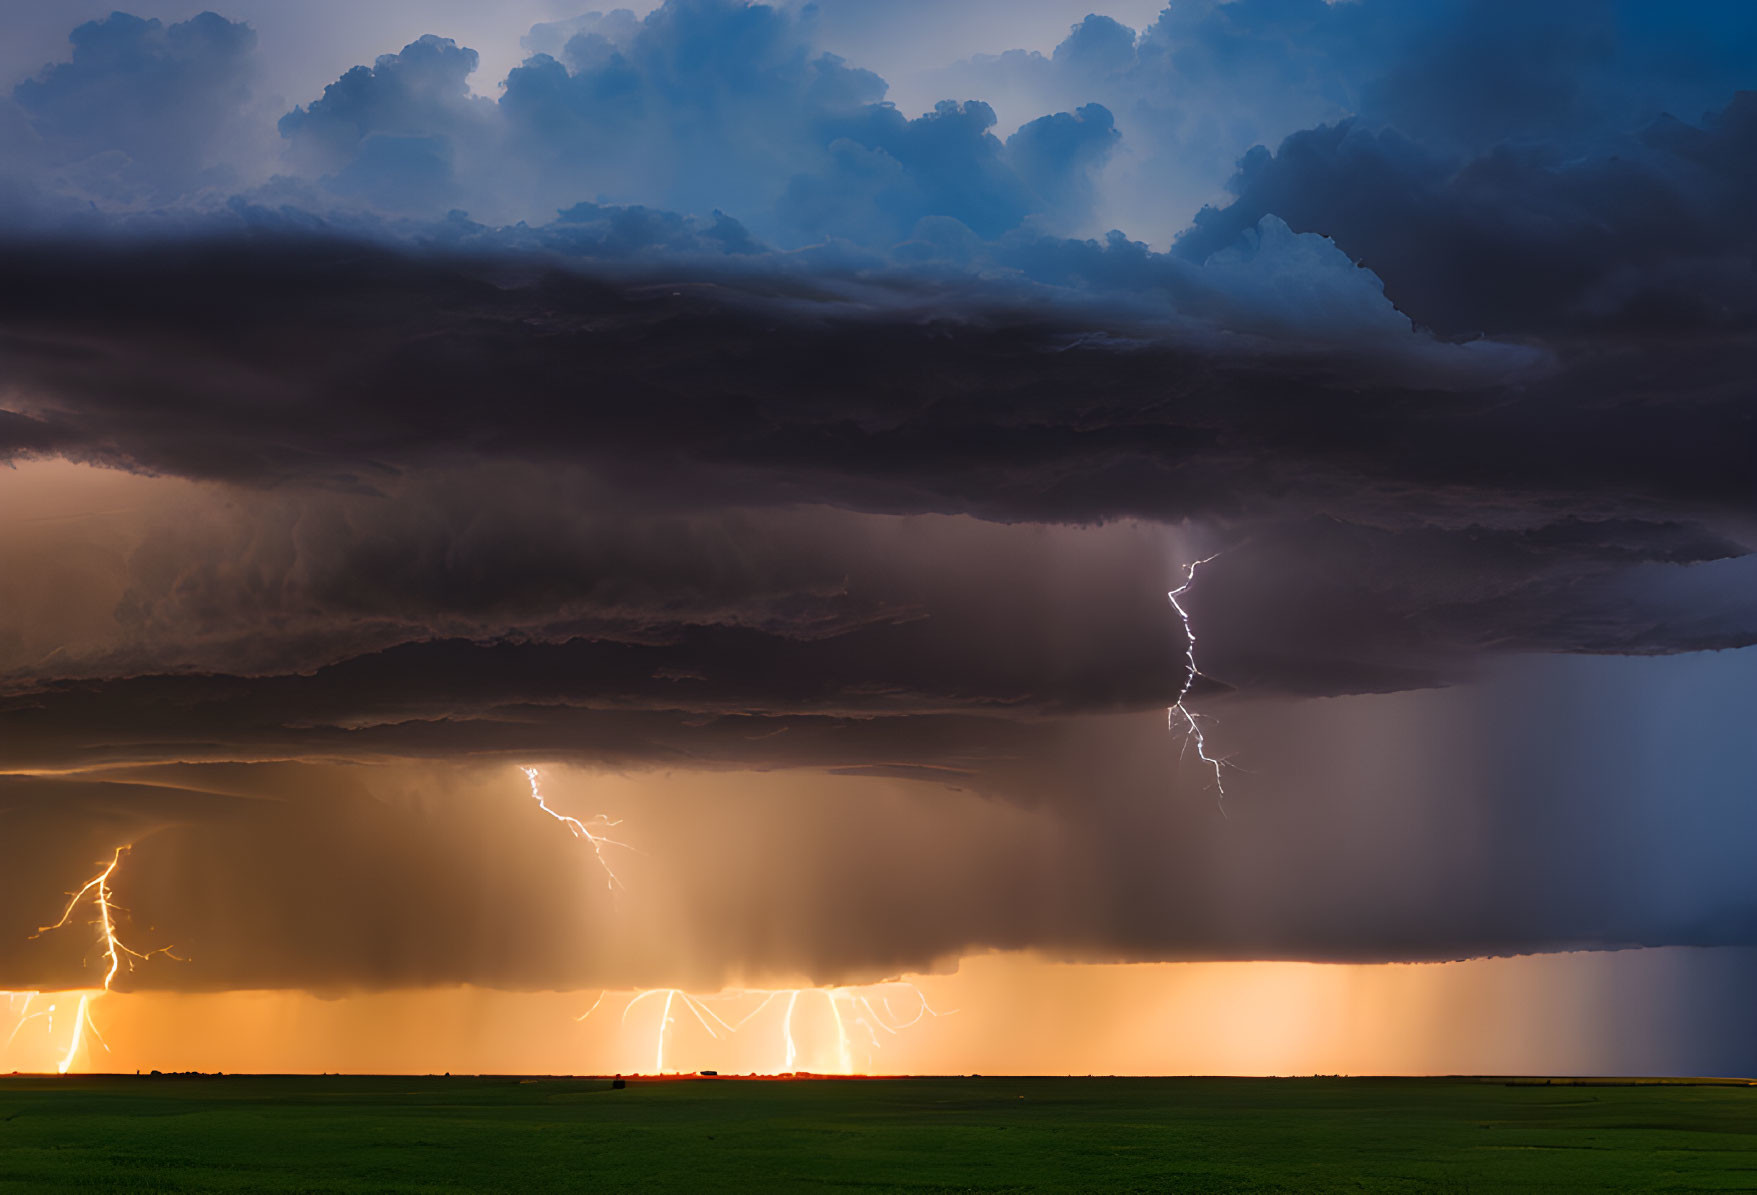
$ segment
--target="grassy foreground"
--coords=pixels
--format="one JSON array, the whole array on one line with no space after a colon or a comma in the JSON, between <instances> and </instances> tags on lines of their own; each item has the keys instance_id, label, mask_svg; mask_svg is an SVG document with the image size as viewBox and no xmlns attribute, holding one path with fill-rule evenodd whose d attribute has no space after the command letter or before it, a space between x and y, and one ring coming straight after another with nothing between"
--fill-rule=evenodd
<instances>
[{"instance_id":1,"label":"grassy foreground","mask_svg":"<svg viewBox=\"0 0 1757 1195\"><path fill-rule=\"evenodd\" d=\"M1470 1080L976 1079L631 1082L624 1091L589 1079L326 1077L135 1078L131 1077L0 1078L0 1192L123 1191L1053 1191L1256 1192L1757 1191L1757 1088L1738 1086L1569 1086Z\"/></svg>"}]
</instances>

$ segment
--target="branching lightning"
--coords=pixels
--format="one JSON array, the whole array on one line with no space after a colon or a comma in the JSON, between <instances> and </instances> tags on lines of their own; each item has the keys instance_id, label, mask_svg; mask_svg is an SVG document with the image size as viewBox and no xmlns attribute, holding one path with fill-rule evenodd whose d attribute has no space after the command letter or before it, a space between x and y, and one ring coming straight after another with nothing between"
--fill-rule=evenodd
<instances>
[{"instance_id":1,"label":"branching lightning","mask_svg":"<svg viewBox=\"0 0 1757 1195\"><path fill-rule=\"evenodd\" d=\"M924 994L912 983L900 980L862 986L727 990L704 997L678 988L639 989L631 994L622 1008L621 1024L625 1029L638 1008L656 1003L659 1015L653 1030L653 1074L668 1074L667 1051L680 1014L685 1011L716 1041L739 1032L769 1009L781 1006L777 1042L781 1058L777 1073L795 1073L802 1053L800 1036L795 1029L795 1015L804 999L821 1000L834 1028L835 1064L838 1073L854 1073L855 1031L863 1031L873 1049L882 1046L881 1033L891 1037L931 1016L952 1015L932 1008ZM624 889L605 847L636 848L600 833L621 823L601 815L586 823L549 807L540 788L538 768L521 767L529 783L531 798L546 815L567 827L573 836L587 841L612 890ZM902 1000L905 993L916 1002L911 1015L899 1015L892 1007L891 996ZM585 1022L603 1005L607 993L601 992L591 1006L574 1019ZM743 1006L724 1015L715 1006L726 1007L729 1003Z\"/></svg>"},{"instance_id":2,"label":"branching lightning","mask_svg":"<svg viewBox=\"0 0 1757 1195\"><path fill-rule=\"evenodd\" d=\"M957 1010L936 1011L916 985L902 979L861 986L729 990L702 997L676 988L647 989L633 993L624 1006L620 1024L627 1028L631 1013L645 1001L662 999L659 1017L654 1027L654 1074L667 1074L666 1052L679 1004L717 1041L740 1031L777 1003L782 1009L776 1038L781 1057L775 1073L796 1074L803 1051L794 1018L804 999L821 999L834 1028L835 1073L854 1074L855 1030L863 1030L872 1049L883 1047L880 1032L892 1037L928 1018L955 1014ZM747 1003L757 1001L734 1020L717 1012L713 1004ZM891 995L902 999L905 993L916 1002L912 1015L899 1015L890 1004ZM603 995L580 1019L584 1019L602 1003Z\"/></svg>"},{"instance_id":3,"label":"branching lightning","mask_svg":"<svg viewBox=\"0 0 1757 1195\"><path fill-rule=\"evenodd\" d=\"M1187 564L1184 583L1166 595L1180 619L1186 636L1185 678L1176 700L1167 710L1167 729L1183 733L1185 750L1193 743L1199 758L1212 769L1220 812L1225 816L1224 760L1210 756L1207 752L1205 738L1197 717L1186 705L1186 700L1197 678L1204 675L1199 669L1195 654L1196 639L1189 614L1179 600L1193 585L1197 569L1215 559L1218 554Z\"/></svg>"},{"instance_id":4,"label":"branching lightning","mask_svg":"<svg viewBox=\"0 0 1757 1195\"><path fill-rule=\"evenodd\" d=\"M699 999L679 989L669 988L641 991L632 997L624 1007L621 1023L626 1028L629 1013L646 998L663 996L664 1000L655 1037L655 1053L654 1074L665 1074L665 1048L669 1029L675 1022L672 1009L679 1000L711 1036L718 1039L720 1034L714 1028L715 1023L728 1032L736 1032L737 1027L727 1022Z\"/></svg>"},{"instance_id":5,"label":"branching lightning","mask_svg":"<svg viewBox=\"0 0 1757 1195\"><path fill-rule=\"evenodd\" d=\"M15 1020L6 1040L6 1046L10 1047L26 1024L39 1019L52 1019L55 1007L52 1003L47 1008L33 1012L32 1006L41 993L33 991L8 991L3 994L7 997L8 1013Z\"/></svg>"},{"instance_id":6,"label":"branching lightning","mask_svg":"<svg viewBox=\"0 0 1757 1195\"><path fill-rule=\"evenodd\" d=\"M529 782L531 798L546 815L566 826L574 837L583 839L589 843L599 864L606 876L607 887L616 891L623 890L623 885L605 852L606 845L634 850L630 845L594 832L594 827L598 830L610 829L622 823L618 820L612 820L601 814L588 823L571 816L560 813L548 806L540 788L538 770L533 767L521 767Z\"/></svg>"},{"instance_id":7,"label":"branching lightning","mask_svg":"<svg viewBox=\"0 0 1757 1195\"><path fill-rule=\"evenodd\" d=\"M102 870L69 896L69 900L58 921L39 928L33 939L68 926L79 906L89 900L97 912L93 923L99 928L98 943L105 965L101 988L94 992L79 992L66 1049L57 1063L57 1072L65 1074L72 1066L85 1044L88 1033L107 1053L109 1048L90 1017L90 1005L109 990L124 966L131 970L138 963L159 955L181 960L169 946L143 952L126 945L118 936L116 917L118 910L111 885L113 877L123 858L132 848L132 843L118 846ZM8 1038L8 1045L25 1024L40 1017L47 1019L51 1033L58 1005L53 1003L38 1012L31 1012L31 1006L41 993L24 993L23 1005L17 1012L19 1019Z\"/></svg>"}]
</instances>

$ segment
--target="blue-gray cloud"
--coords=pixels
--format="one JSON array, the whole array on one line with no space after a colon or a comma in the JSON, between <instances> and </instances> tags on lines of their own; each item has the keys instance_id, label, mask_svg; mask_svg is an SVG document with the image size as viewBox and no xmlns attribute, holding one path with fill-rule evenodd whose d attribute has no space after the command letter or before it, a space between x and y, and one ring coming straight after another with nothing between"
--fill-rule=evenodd
<instances>
[{"instance_id":1,"label":"blue-gray cloud","mask_svg":"<svg viewBox=\"0 0 1757 1195\"><path fill-rule=\"evenodd\" d=\"M238 148L225 137L249 97L256 38L250 27L209 13L170 26L118 12L105 19L80 25L71 32L72 58L16 84L10 100L24 120L14 117L14 153L34 163L43 176L70 178L79 189L125 204L164 203L203 185L222 185L234 179L219 154Z\"/></svg>"},{"instance_id":2,"label":"blue-gray cloud","mask_svg":"<svg viewBox=\"0 0 1757 1195\"><path fill-rule=\"evenodd\" d=\"M1664 111L1692 123L1752 82L1749 65L1757 48L1757 23L1748 6L1729 2L1680 7L1655 0L1569 0L1557 4L1520 5L1454 0L1425 5L1376 0L1332 4L1321 0L1179 0L1139 33L1101 14L1086 18L1050 55L1019 50L973 58L937 76L942 86L981 93L1018 121L1045 109L1098 101L1115 113L1127 152L1105 180L1106 214L1136 235L1163 241L1181 230L1202 204L1218 200L1236 162L1256 145L1273 148L1300 129L1352 118L1371 130L1390 128L1447 158L1482 156L1500 145L1558 147L1563 157L1644 125Z\"/></svg>"},{"instance_id":3,"label":"blue-gray cloud","mask_svg":"<svg viewBox=\"0 0 1757 1195\"><path fill-rule=\"evenodd\" d=\"M20 222L93 221L89 206L213 205L227 178L254 178L244 203L379 229L461 213L490 228L516 221L578 229L614 208L679 227L719 227L745 250L827 244L866 249L897 264L1016 276L1081 291L1158 287L1185 310L1255 329L1288 325L1290 307L1336 314L1356 305L1297 301L1268 263L1318 251L1278 236L1279 223L1329 239L1382 283L1388 304L1449 335L1557 333L1582 324L1748 322L1750 241L1738 216L1752 201L1749 101L1735 96L1757 29L1741 7L1707 5L1675 19L1647 0L1573 0L1562 6L1276 3L1174 4L1140 35L1108 17L1088 16L1051 55L1005 54L947 79L976 90L912 119L884 103L884 79L812 46L813 17L732 0L672 0L640 20L625 12L540 27L496 100L471 93L474 51L432 35L352 70L289 114L236 171L223 160L253 55L251 30L210 14L170 27L121 16L79 27L72 60L20 85L0 133L27 146L1 193ZM1183 230L1176 256L1217 265L1206 280L1264 258L1257 283L1209 295L1150 254L1132 272L1110 246L1054 237L1118 214L1149 230ZM980 93L988 85L1044 108L1010 134ZM1196 199L1217 196L1238 161L1233 200L1197 215ZM1387 319L1362 286L1364 328Z\"/></svg>"},{"instance_id":4,"label":"blue-gray cloud","mask_svg":"<svg viewBox=\"0 0 1757 1195\"><path fill-rule=\"evenodd\" d=\"M510 73L497 103L471 96L466 80L477 62L472 51L429 37L345 75L318 100L281 120L294 154L336 194L400 213L433 216L458 206L484 218L542 218L578 202L635 203L701 216L722 209L784 247L830 237L884 247L906 238L923 218L955 219L988 240L1039 216L1050 223L1077 224L1092 203L1090 176L1102 166L1117 138L1108 113L1094 105L1039 121L1003 143L990 132L995 116L982 102L948 102L912 121L882 102L886 84L878 76L811 48L797 22L784 12L726 0L674 0L640 22L629 17L578 24L556 55L540 52ZM545 31L536 44L553 46L561 34Z\"/></svg>"},{"instance_id":5,"label":"blue-gray cloud","mask_svg":"<svg viewBox=\"0 0 1757 1195\"><path fill-rule=\"evenodd\" d=\"M1274 153L1252 152L1234 183L1239 199L1224 209L1204 211L1178 248L1196 261L1227 245L1271 211L1302 231L1321 229L1352 257L1373 267L1403 309L1422 322L1449 332L1564 331L1606 325L1636 331L1750 325L1757 312L1757 292L1751 285L1757 242L1747 215L1757 203L1757 92L1745 92L1695 126L1667 116L1593 154L1567 156L1552 145L1499 145L1477 157L1450 157L1392 130L1372 131L1353 121L1293 135Z\"/></svg>"}]
</instances>

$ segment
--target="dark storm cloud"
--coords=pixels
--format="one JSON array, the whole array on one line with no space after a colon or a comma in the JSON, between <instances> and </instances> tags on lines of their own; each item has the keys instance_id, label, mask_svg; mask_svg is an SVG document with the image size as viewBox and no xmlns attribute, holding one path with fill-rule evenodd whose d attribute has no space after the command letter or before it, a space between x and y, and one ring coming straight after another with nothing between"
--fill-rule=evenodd
<instances>
[{"instance_id":1,"label":"dark storm cloud","mask_svg":"<svg viewBox=\"0 0 1757 1195\"><path fill-rule=\"evenodd\" d=\"M1404 332L1367 328L1411 355L1375 363L1366 351L1181 339L1142 319L1044 307L1045 293L970 283L953 291L880 275L700 271L705 281L652 272L641 286L549 267L541 257L494 261L414 256L341 241L262 238L109 252L61 247L7 252L6 368L16 393L9 454L47 445L81 460L258 485L302 479L368 485L376 474L473 458L586 462L665 494L736 482L746 500L829 500L898 510L972 508L991 517L1073 519L1234 507L1306 474L1368 467L1344 442L1394 407L1410 406L1402 427L1381 428L1420 443L1436 421L1470 436L1473 409L1502 403L1470 392L1404 405L1415 366L1437 386L1468 387L1480 364L1503 373L1496 352L1453 351ZM1147 297L1160 271L1176 284L1178 266L1130 250L1067 244L1058 269L1135 272ZM1663 458L1646 470L1656 490L1722 485L1714 466L1673 470ZM1481 416L1482 436L1543 415L1530 409ZM1510 484L1565 487L1530 470ZM1547 406L1581 402L1548 385ZM1204 273L1192 270L1182 284L1195 295ZM1646 480L1637 473L1623 488L1640 496Z\"/></svg>"},{"instance_id":2,"label":"dark storm cloud","mask_svg":"<svg viewBox=\"0 0 1757 1195\"><path fill-rule=\"evenodd\" d=\"M11 769L189 760L210 761L303 758L357 760L562 757L611 767L949 769L947 779L966 778L971 763L1015 756L1040 732L1017 715L902 715L891 717L788 714L703 713L673 708L595 708L519 702L492 706L490 694L398 690L391 705L324 690L380 664L417 661L417 671L391 678L392 685L414 677L450 684L475 678L472 672L437 674L439 666L482 666L484 684L506 686L489 659L496 649L441 644L410 647L388 659L366 658L310 679L288 677L269 682L231 677L144 677L98 683L70 682L4 699L9 735L5 764ZM558 664L591 656L591 651L541 653ZM520 678L519 685L544 695L540 678ZM354 722L356 712L386 720ZM444 708L449 693L458 708Z\"/></svg>"},{"instance_id":3,"label":"dark storm cloud","mask_svg":"<svg viewBox=\"0 0 1757 1195\"><path fill-rule=\"evenodd\" d=\"M1298 230L1320 229L1349 254L1384 277L1388 292L1417 322L1451 333L1608 329L1635 334L1729 326L1748 329L1757 315L1757 245L1746 216L1757 200L1757 92L1742 92L1698 127L1664 116L1629 140L1581 158L1552 145L1502 145L1481 156L1461 159L1437 153L1393 130L1369 131L1353 121L1294 135L1272 156L1260 150L1247 158L1234 185L1240 198L1226 209L1204 211L1178 248L1199 260L1272 211Z\"/></svg>"},{"instance_id":4,"label":"dark storm cloud","mask_svg":"<svg viewBox=\"0 0 1757 1195\"><path fill-rule=\"evenodd\" d=\"M1678 568L1746 550L1727 530L1747 510L1753 446L1742 382L1750 348L1741 336L1657 338L1626 347L1572 346L1551 365L1485 384L1468 350L1426 342L1371 307L1341 323L1387 322L1376 342L1409 345L1404 361L1337 343L1308 347L1100 317L1103 309L1046 307L1019 284L964 293L958 306L904 278L719 266L707 285L580 275L533 256L424 258L340 241L259 239L221 244L76 252L15 249L7 265L20 287L0 308L16 396L8 449L243 485L311 505L309 515L262 510L250 573L203 566L236 550L171 536L145 548L121 612L137 639L109 668L301 669L421 638L600 640L673 653L629 664L642 674L793 677L744 695L764 711L863 710L879 691L896 711L991 703L1038 711L1163 705L1177 678L1163 593L1176 578L1162 558L1121 581L1133 613L1100 591L1018 627L1028 644L1056 643L1055 626L1116 626L1076 667L960 628L980 625L986 594L1026 591L1032 574L964 569L967 600L845 579L870 572L807 526L796 544L783 515L748 515L773 541L720 598L689 596L715 550L749 561L759 533L689 526L691 512L726 503L973 514L1000 522L1211 518L1229 524L1222 541L1256 543L1203 590L1237 611L1238 678L1274 691L1347 692L1438 682L1484 646L1661 651L1749 643L1753 627L1734 610L1686 628L1664 582L1641 600L1617 601L1619 571L1646 561ZM1183 267L1130 248L1064 245L1072 262L1249 297L1271 250ZM644 682L597 698L721 711L737 692ZM1278 610L1263 608L1258 562L1305 577ZM1294 278L1335 276L1281 229ZM556 515L601 503L627 526ZM615 601L592 588L611 574L624 579ZM594 480L571 487L543 479L585 470ZM1567 608L1594 595L1590 628ZM1301 627L1271 647L1262 627ZM756 639L689 629L732 624ZM298 564L275 564L298 535ZM1318 511L1338 533L1305 530ZM1368 594L1336 578L1370 577Z\"/></svg>"},{"instance_id":5,"label":"dark storm cloud","mask_svg":"<svg viewBox=\"0 0 1757 1195\"><path fill-rule=\"evenodd\" d=\"M98 653L63 653L12 674L8 767L30 767L55 759L255 758L307 754L361 758L515 752L637 764L951 768L1010 752L1048 715L1152 707L1174 694L1181 640L1163 597L1169 544L1158 528L1002 528L967 520L862 519L826 511L701 518L667 516L527 524L520 504L498 511L484 489L460 487L453 508L420 515L406 503L336 507L329 503L280 521L247 509L233 528L211 536L174 528L135 547L119 608L121 643Z\"/></svg>"},{"instance_id":6,"label":"dark storm cloud","mask_svg":"<svg viewBox=\"0 0 1757 1195\"><path fill-rule=\"evenodd\" d=\"M1115 113L1126 151L1126 168L1105 176L1107 218L1139 236L1170 239L1204 203L1216 202L1237 161L1258 144L1272 148L1301 129L1354 117L1372 133L1393 128L1441 158L1489 157L1499 145L1568 160L1584 150L1603 152L1613 134L1631 134L1665 111L1691 124L1752 82L1749 66L1757 38L1749 7L1738 3L1669 4L1659 0L1577 0L1526 6L1463 0L1424 4L1379 0L1334 4L1319 0L1236 0L1230 3L1173 3L1140 33L1104 15L1087 16L1050 55L1020 50L977 57L934 76L941 86L981 94L1021 121L1045 109L1098 101Z\"/></svg>"},{"instance_id":7,"label":"dark storm cloud","mask_svg":"<svg viewBox=\"0 0 1757 1195\"><path fill-rule=\"evenodd\" d=\"M119 251L11 250L4 265L15 285L0 304L11 384L8 455L51 449L80 460L255 485L304 480L363 486L399 471L475 459L586 463L628 486L687 502L734 485L744 501L818 501L891 510L970 510L990 518L1067 520L1256 510L1287 499L1373 506L1389 499L1493 505L1544 496L1588 510L1743 502L1750 460L1742 386L1751 349L1743 336L1587 347L1514 387L1481 384L1476 354L1434 345L1431 357L1376 359L1366 350L1172 333L1136 318L1022 305L1007 288L958 296L865 283L824 278L709 273L705 286L658 276L638 286L546 267L542 260L421 259L344 242L258 240ZM1129 268L1127 250L1087 263Z\"/></svg>"},{"instance_id":8,"label":"dark storm cloud","mask_svg":"<svg viewBox=\"0 0 1757 1195\"><path fill-rule=\"evenodd\" d=\"M101 627L89 628L104 647L63 650L36 669L18 657L13 676L111 676L148 671L304 672L376 649L435 639L541 644L589 639L662 654L641 664L660 676L725 686L739 672L783 667L782 655L803 653L841 678L807 702L815 706L842 690L860 703L982 703L1079 708L1134 701L1164 689L1156 662L1171 658L1177 638L1162 597L1171 541L1162 529L1122 525L1106 529L1004 528L967 519L862 517L824 510L641 514L590 486L552 487L510 468L452 476L431 486L401 486L393 496L280 493L237 502L225 517L176 506L155 519L130 550ZM721 701L698 683L663 687L679 701ZM891 655L906 638L922 656L911 663ZM879 683L877 671L920 670Z\"/></svg>"},{"instance_id":9,"label":"dark storm cloud","mask_svg":"<svg viewBox=\"0 0 1757 1195\"><path fill-rule=\"evenodd\" d=\"M139 677L91 688L69 681L6 700L7 710L36 742L19 750L42 750L64 704L88 707L65 722L94 731L100 721L119 728L137 715L140 735L153 722L155 736L204 725L215 735L274 733L297 726L369 726L416 719L493 718L496 710L525 705L675 710L684 713L876 713L988 707L1028 714L1046 705L1074 704L1084 709L1140 708L1175 697L1173 632L1164 626L1148 640L1093 625L1052 645L1060 651L1004 650L1017 629L1003 626L1012 609L996 600L987 637L942 619L855 629L822 639L802 640L733 628L681 628L655 644L586 639L538 643L419 642L352 659L302 677Z\"/></svg>"},{"instance_id":10,"label":"dark storm cloud","mask_svg":"<svg viewBox=\"0 0 1757 1195\"><path fill-rule=\"evenodd\" d=\"M1529 280L1515 237L1488 289L1430 288L1451 302L1495 307L1499 330L1554 337L1525 344L1446 345L1415 331L1389 298L1454 332L1421 286L1447 272L1414 248L1383 268L1392 293L1315 231L1355 239L1407 235L1397 215L1302 176L1256 202L1308 139L1345 138L1360 125L1299 135L1279 157L1251 159L1239 201L1206 216L1173 256L1113 236L1105 242L1062 240L1020 227L1033 212L1092 203L1091 175L1115 146L1111 113L1093 105L1021 127L1005 144L980 102L948 104L915 121L872 103L883 84L839 61L812 55L784 15L722 4L668 6L647 20L580 32L511 80L499 106L466 91L474 56L436 37L348 74L282 123L283 134L327 191L444 207L518 139L541 173L652 144L661 125L702 168L674 185L755 186L794 229L886 243L891 255L828 245L798 255L769 250L731 216L576 203L551 224L495 231L457 215L440 223L330 223L262 203L238 203L188 229L235 228L245 235L191 243L14 246L1 304L10 398L3 449L284 491L302 512L245 519L246 568L224 542L162 536L141 546L109 648L14 676L12 717L37 720L33 759L424 750L465 725L471 751L557 746L602 713L656 723L625 756L858 767L942 766L932 731L909 745L925 719L967 709L1035 718L1168 702L1180 681L1166 561L1110 576L1130 605L1102 591L998 620L986 595L1030 592L1030 571L964 569L969 597L884 584L773 512L797 504L885 512L968 512L989 520L1207 519L1233 547L1194 598L1218 672L1251 692L1362 692L1444 683L1485 649L1672 651L1738 645L1753 638L1736 603L1698 614L1704 564L1743 551L1750 474L1749 338L1737 313L1688 309L1637 339L1591 341L1566 304ZM1636 208L1651 188L1615 173L1571 183L1564 170L1515 181L1575 188L1564 221L1602 250L1643 241L1676 261L1740 196L1738 104L1698 129L1672 122L1647 138L1713 204L1668 210L1672 240L1619 226L1604 204ZM801 733L760 746L684 733L696 718L897 718L880 752L821 750ZM1057 70L1144 71L1168 24L1138 44L1119 26L1088 20L1058 53ZM549 516L588 499L540 480L558 470L592 476L622 531ZM653 183L672 158L621 164L633 189L700 209L704 198ZM689 523L697 510L735 501L763 535ZM1410 124L1459 153L1495 123ZM508 480L469 471L529 467L534 500L508 501ZM448 505L473 511L412 525L398 511ZM727 557L753 563L728 576L691 566ZM1563 136L1579 124L1575 105L1541 127ZM1531 206L1513 186L1485 208ZM1561 101L1512 88L1529 110Z\"/></svg>"},{"instance_id":11,"label":"dark storm cloud","mask_svg":"<svg viewBox=\"0 0 1757 1195\"><path fill-rule=\"evenodd\" d=\"M20 212L0 252L0 460L67 460L189 482L197 494L119 535L37 537L17 565L51 575L66 555L107 552L114 603L76 645L0 630L0 768L233 760L546 761L693 770L816 769L815 781L995 795L983 818L1053 810L1055 851L1002 850L932 903L901 890L921 851L851 817L822 860L811 835L779 836L744 904L745 857L716 843L698 857L711 977L755 958L832 977L988 944L1137 957L1407 958L1583 945L1752 942L1743 760L1727 723L1749 678L1716 672L1660 761L1599 747L1603 726L1664 712L1641 678L1696 677L1691 655L1584 674L1593 742L1564 756L1619 765L1544 772L1576 695L1496 690L1484 711L1404 692L1376 717L1432 709L1408 741L1345 723L1349 703L1305 703L1316 729L1253 697L1398 691L1465 679L1494 652L1673 654L1752 644L1753 354L1751 102L1728 84L1750 62L1645 5L1176 4L1143 35L1093 16L1050 59L1006 58L1038 103L1011 126L974 90L914 118L881 104L883 80L818 50L788 12L692 0L540 33L497 101L470 93L473 51L433 36L346 73L280 122L284 175L230 196L212 171L249 36L217 18L164 28L116 17L84 36L142 71L109 78L91 49L19 90L4 128L37 146L0 191ZM555 950L591 927L482 915L489 888L520 909L567 903L489 848L499 813L411 824L366 783L308 772L278 791L214 781L238 806L214 815L192 768L148 792L37 780L15 803L90 821L88 839L161 826L165 854L140 864L221 947L204 983L581 982ZM1184 635L1164 600L1184 560L1222 548L1187 597L1233 750L1279 771L1234 832L1178 764L1158 712L1182 688ZM1157 185L1193 164L1207 196L1254 143L1229 206L1206 211L1173 251L1054 235L1150 196L1179 230L1190 214ZM985 854L987 823L971 823L936 856L949 874ZM203 911L181 873L246 899L224 916ZM1476 718L1490 729L1429 756L1416 748ZM1707 5L1736 49L1749 22ZM1651 800L1698 801L1675 827ZM909 913L859 903L882 889Z\"/></svg>"},{"instance_id":12,"label":"dark storm cloud","mask_svg":"<svg viewBox=\"0 0 1757 1195\"><path fill-rule=\"evenodd\" d=\"M1694 525L1566 518L1522 527L1366 526L1325 519L1291 521L1265 528L1203 568L1200 585L1184 600L1200 628L1204 657L1228 683L1245 693L1286 692L1312 695L1393 690L1448 683L1470 675L1486 653L1527 651L1592 653L1718 650L1757 642L1757 616L1738 597L1757 577L1748 547Z\"/></svg>"},{"instance_id":13,"label":"dark storm cloud","mask_svg":"<svg viewBox=\"0 0 1757 1195\"><path fill-rule=\"evenodd\" d=\"M12 669L5 713L15 767L72 766L86 759L199 758L547 751L618 762L910 768L962 765L943 727L969 726L977 756L991 723L943 721L959 712L1031 725L1061 714L1142 710L1168 705L1183 682L1181 633L1163 594L1178 572L1170 538L1148 525L1063 530L806 511L589 516L591 500L496 473L452 477L443 501L418 488L388 496L283 494L187 529L175 509L132 550L110 633L91 646ZM1739 645L1757 634L1741 593L1751 577L1742 546L1697 526L1628 521L1388 530L1321 520L1263 528L1207 566L1186 604L1203 630L1203 660L1215 678L1248 694L1373 692L1440 684L1468 677L1485 650L1667 651ZM849 721L879 716L887 728ZM32 566L54 577L53 559Z\"/></svg>"},{"instance_id":14,"label":"dark storm cloud","mask_svg":"<svg viewBox=\"0 0 1757 1195\"><path fill-rule=\"evenodd\" d=\"M129 769L103 778L16 778L3 793L13 865L0 873L0 894L18 932L0 934L7 973L68 983L79 974L77 942L27 938L60 893L121 839L137 842L118 887L145 944L177 943L192 962L143 968L128 984L172 988L307 986L325 990L461 981L523 987L725 982L755 968L802 972L823 983L910 969L977 947L1033 947L1076 958L1289 958L1371 962L1655 944L1750 946L1757 938L1757 894L1743 848L1753 828L1751 747L1738 736L1753 660L1748 653L1652 661L1564 658L1522 662L1474 693L1457 690L1348 702L1232 707L1214 728L1252 769L1235 776L1230 821L1215 816L1212 794L1178 782L1177 751L1158 716L1020 724L988 719L931 719L949 764L930 769L872 765L851 776L644 772L636 782L545 764L545 792L572 812L609 811L642 854L618 854L631 889L614 901L581 845L531 808L513 759L467 761L470 726L428 727L431 766L189 765ZM794 718L783 735L814 735L824 762L878 747L896 718L830 724ZM581 760L605 746L640 742L642 718L532 711L530 717L572 718ZM988 790L1035 798L1031 808L979 798ZM778 729L730 718L751 741ZM1635 721L1657 723L1659 740L1624 731ZM727 729L698 725L698 743Z\"/></svg>"}]
</instances>

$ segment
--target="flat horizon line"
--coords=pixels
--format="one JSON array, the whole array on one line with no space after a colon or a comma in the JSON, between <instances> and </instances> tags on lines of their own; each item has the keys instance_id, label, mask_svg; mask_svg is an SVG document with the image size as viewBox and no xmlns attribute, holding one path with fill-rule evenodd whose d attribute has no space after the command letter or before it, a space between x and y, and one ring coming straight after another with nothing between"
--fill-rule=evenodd
<instances>
[{"instance_id":1,"label":"flat horizon line","mask_svg":"<svg viewBox=\"0 0 1757 1195\"><path fill-rule=\"evenodd\" d=\"M19 1070L0 1075L0 1079L44 1079L62 1082L86 1079L364 1079L437 1080L456 1079L505 1080L523 1083L581 1081L660 1083L686 1081L799 1082L807 1081L896 1081L1065 1080L1224 1082L1426 1082L1494 1083L1509 1086L1696 1086L1757 1087L1757 1076L1482 1074L1314 1074L1282 1075L1196 1074L1133 1075L1129 1074L970 1073L871 1073L849 1074L800 1071L775 1074L709 1072L588 1074L493 1072L334 1072L174 1071L62 1073Z\"/></svg>"}]
</instances>

